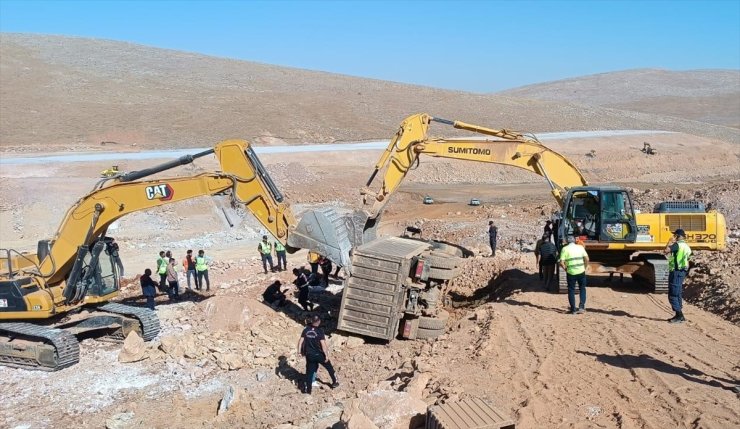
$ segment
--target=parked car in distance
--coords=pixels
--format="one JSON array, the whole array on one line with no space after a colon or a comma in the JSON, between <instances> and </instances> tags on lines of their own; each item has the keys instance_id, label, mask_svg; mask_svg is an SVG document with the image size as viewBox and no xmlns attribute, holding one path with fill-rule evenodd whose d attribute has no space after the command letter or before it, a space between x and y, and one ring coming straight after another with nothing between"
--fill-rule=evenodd
<instances>
[{"instance_id":1,"label":"parked car in distance","mask_svg":"<svg viewBox=\"0 0 740 429\"><path fill-rule=\"evenodd\" d=\"M469 205L474 206L479 206L481 205L481 201L480 200L476 198L472 198L469 203Z\"/></svg>"},{"instance_id":2,"label":"parked car in distance","mask_svg":"<svg viewBox=\"0 0 740 429\"><path fill-rule=\"evenodd\" d=\"M433 198L429 196L425 196L423 200L423 204L433 204L434 202Z\"/></svg>"}]
</instances>

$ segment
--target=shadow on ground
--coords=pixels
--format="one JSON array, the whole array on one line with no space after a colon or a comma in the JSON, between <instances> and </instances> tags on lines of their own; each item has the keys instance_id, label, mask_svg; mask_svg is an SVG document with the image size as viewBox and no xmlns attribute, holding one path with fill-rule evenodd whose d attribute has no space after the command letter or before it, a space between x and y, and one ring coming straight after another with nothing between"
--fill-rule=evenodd
<instances>
[{"instance_id":1,"label":"shadow on ground","mask_svg":"<svg viewBox=\"0 0 740 429\"><path fill-rule=\"evenodd\" d=\"M734 391L737 381L710 376L698 370L691 368L682 368L662 361L646 354L636 355L629 355L625 354L615 355L599 354L586 351L577 350L577 353L594 357L597 361L605 363L612 366L627 369L631 371L638 368L650 369L668 374L678 375L691 382L721 388L725 390Z\"/></svg>"}]
</instances>

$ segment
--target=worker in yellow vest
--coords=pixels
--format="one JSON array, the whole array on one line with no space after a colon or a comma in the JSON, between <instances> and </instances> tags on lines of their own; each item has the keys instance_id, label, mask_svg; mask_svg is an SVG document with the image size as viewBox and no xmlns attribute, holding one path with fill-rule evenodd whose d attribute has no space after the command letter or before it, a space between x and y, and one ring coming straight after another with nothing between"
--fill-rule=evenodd
<instances>
[{"instance_id":1,"label":"worker in yellow vest","mask_svg":"<svg viewBox=\"0 0 740 429\"><path fill-rule=\"evenodd\" d=\"M264 275L268 273L267 264L269 261L270 271L274 272L275 270L273 263L272 256L272 245L268 241L268 236L263 234L262 241L258 245L257 249L260 254L264 271Z\"/></svg>"},{"instance_id":2,"label":"worker in yellow vest","mask_svg":"<svg viewBox=\"0 0 740 429\"><path fill-rule=\"evenodd\" d=\"M167 291L167 271L168 259L164 250L159 252L159 257L157 260L157 272L160 276L160 280L159 287L160 291L165 292Z\"/></svg>"},{"instance_id":3,"label":"worker in yellow vest","mask_svg":"<svg viewBox=\"0 0 740 429\"><path fill-rule=\"evenodd\" d=\"M567 244L561 250L559 261L561 269L566 270L566 274L568 289L568 297L570 308L570 314L581 314L585 312L586 294L586 288L587 284L586 277L586 270L589 260L588 254L583 246L576 244L574 236L567 236ZM575 305L575 286L577 282L580 290L578 309Z\"/></svg>"},{"instance_id":4,"label":"worker in yellow vest","mask_svg":"<svg viewBox=\"0 0 740 429\"><path fill-rule=\"evenodd\" d=\"M668 298L672 308L675 313L674 317L668 320L669 323L681 323L686 320L682 312L682 293L683 283L688 273L689 267L689 262L692 252L689 246L685 241L686 235L683 229L677 229L665 248L665 252L668 256L669 280L669 291Z\"/></svg>"},{"instance_id":5,"label":"worker in yellow vest","mask_svg":"<svg viewBox=\"0 0 740 429\"><path fill-rule=\"evenodd\" d=\"M275 239L274 243L274 247L277 263L277 271L287 271L287 265L286 250L285 246L281 243Z\"/></svg>"},{"instance_id":6,"label":"worker in yellow vest","mask_svg":"<svg viewBox=\"0 0 740 429\"><path fill-rule=\"evenodd\" d=\"M208 262L206 259L204 250L199 250L196 258L196 262L195 269L198 277L197 288L199 290L201 290L203 285L203 278L206 282L206 290L209 291L210 289L210 284L208 274Z\"/></svg>"}]
</instances>

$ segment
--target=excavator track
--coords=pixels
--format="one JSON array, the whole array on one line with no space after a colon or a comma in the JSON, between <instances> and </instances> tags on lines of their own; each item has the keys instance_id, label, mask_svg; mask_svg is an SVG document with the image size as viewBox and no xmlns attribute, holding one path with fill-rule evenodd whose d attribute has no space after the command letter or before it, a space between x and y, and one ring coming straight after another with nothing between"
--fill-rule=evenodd
<instances>
[{"instance_id":1,"label":"excavator track","mask_svg":"<svg viewBox=\"0 0 740 429\"><path fill-rule=\"evenodd\" d=\"M64 330L27 323L0 323L0 337L6 337L11 340L21 340L27 343L21 345L11 341L5 342L0 342L0 364L18 368L54 371L69 367L79 362L80 346L75 336Z\"/></svg>"},{"instance_id":2,"label":"excavator track","mask_svg":"<svg viewBox=\"0 0 740 429\"><path fill-rule=\"evenodd\" d=\"M142 337L144 341L149 341L155 338L160 333L160 322L155 312L147 308L129 306L117 303L108 303L96 308L108 312L132 317L137 319L141 326Z\"/></svg>"}]
</instances>

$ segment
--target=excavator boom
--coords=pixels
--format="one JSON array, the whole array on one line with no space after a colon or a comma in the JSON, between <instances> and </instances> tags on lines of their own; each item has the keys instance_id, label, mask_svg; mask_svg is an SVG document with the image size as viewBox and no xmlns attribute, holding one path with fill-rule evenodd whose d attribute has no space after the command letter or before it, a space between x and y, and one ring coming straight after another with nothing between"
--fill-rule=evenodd
<instances>
[{"instance_id":1,"label":"excavator boom","mask_svg":"<svg viewBox=\"0 0 740 429\"><path fill-rule=\"evenodd\" d=\"M567 187L586 186L587 182L576 166L563 156L543 145L533 136L503 129L499 130L433 117L427 114L416 114L405 119L381 156L362 193L364 203L371 206L366 213L364 232L366 237L373 237L377 222L389 198L398 188L408 172L419 162L419 155L424 154L435 157L491 163L517 167L533 172L545 178L555 199L562 205ZM431 122L435 122L497 138L495 139L447 139L429 138L427 134ZM380 189L376 193L369 189L378 173L384 168L385 172ZM363 220L356 216L359 223Z\"/></svg>"}]
</instances>

